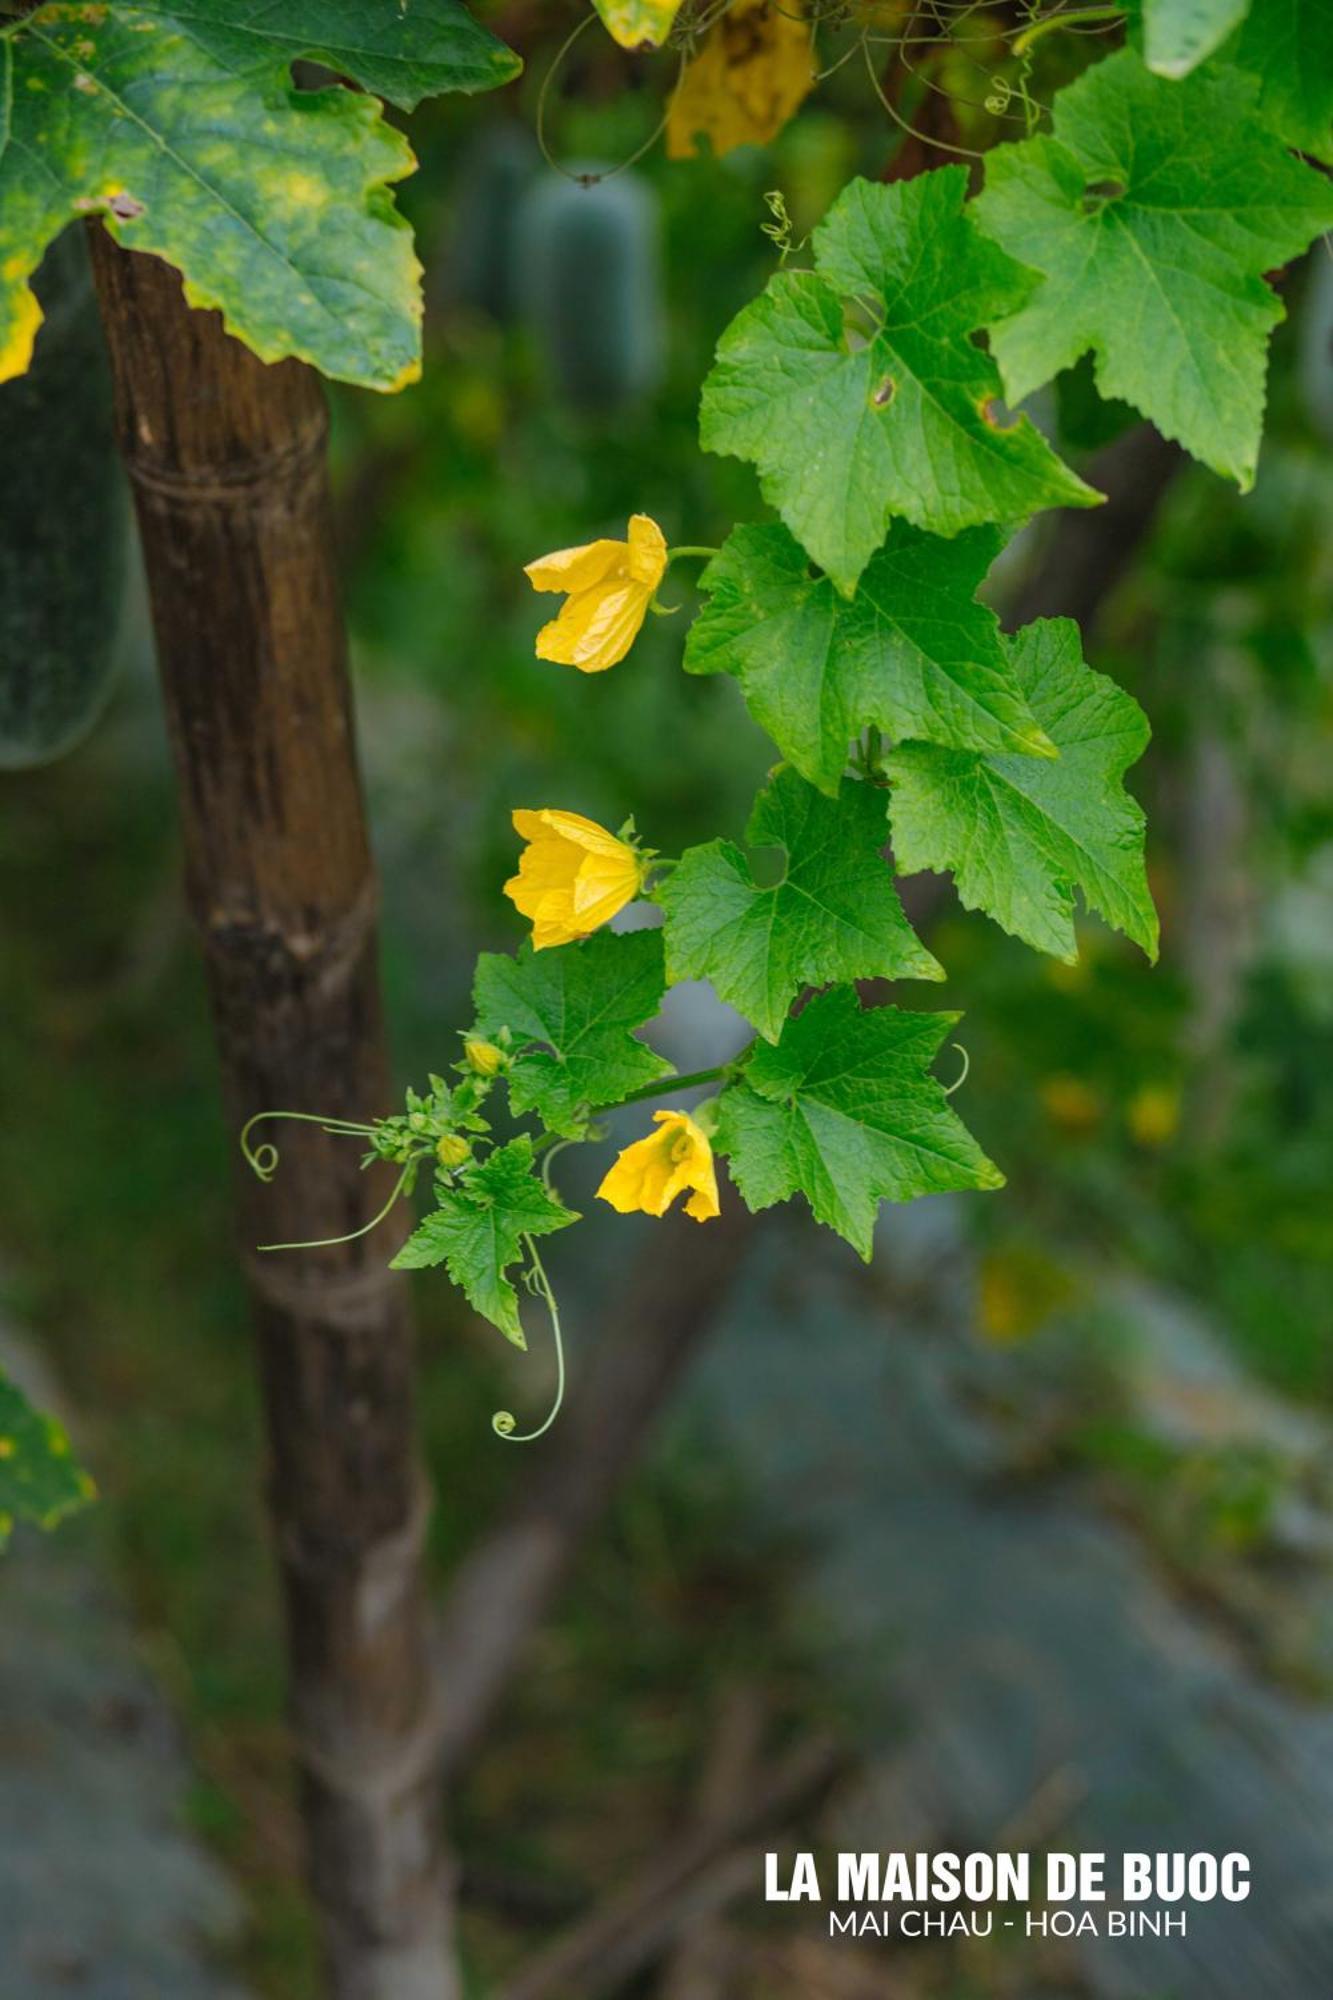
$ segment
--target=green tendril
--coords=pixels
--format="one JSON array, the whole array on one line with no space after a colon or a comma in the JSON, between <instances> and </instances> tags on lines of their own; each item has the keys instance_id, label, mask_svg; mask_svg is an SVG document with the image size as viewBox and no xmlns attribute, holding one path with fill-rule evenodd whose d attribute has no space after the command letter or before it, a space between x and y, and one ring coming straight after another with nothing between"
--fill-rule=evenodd
<instances>
[{"instance_id":1,"label":"green tendril","mask_svg":"<svg viewBox=\"0 0 1333 2000\"><path fill-rule=\"evenodd\" d=\"M373 1138L374 1128L364 1123L287 1110L265 1110L253 1115L242 1128L239 1143L247 1163L262 1182L271 1183L280 1162L279 1149L271 1142L264 1142L252 1147L249 1136L255 1125L268 1119L281 1118L314 1124L331 1136Z\"/></svg>"},{"instance_id":2,"label":"green tendril","mask_svg":"<svg viewBox=\"0 0 1333 2000\"><path fill-rule=\"evenodd\" d=\"M409 1177L419 1163L414 1158L404 1167L387 1202L371 1220L356 1230L331 1238L257 1245L258 1251L267 1252L333 1247L354 1241L372 1232L389 1214L403 1192Z\"/></svg>"},{"instance_id":3,"label":"green tendril","mask_svg":"<svg viewBox=\"0 0 1333 2000\"><path fill-rule=\"evenodd\" d=\"M970 1058L967 1050L962 1044L954 1043L949 1046L958 1052L962 1058L963 1064L961 1072L952 1084L944 1088L943 1094L947 1097L951 1096L963 1086L967 1079L970 1069Z\"/></svg>"},{"instance_id":4,"label":"green tendril","mask_svg":"<svg viewBox=\"0 0 1333 2000\"><path fill-rule=\"evenodd\" d=\"M1053 31L1074 28L1082 25L1106 22L1112 23L1124 17L1126 11L1123 5L1097 4L1052 11L1037 18L1014 38L1010 48L1016 56L1024 56L1040 38Z\"/></svg>"},{"instance_id":5,"label":"green tendril","mask_svg":"<svg viewBox=\"0 0 1333 2000\"><path fill-rule=\"evenodd\" d=\"M543 1422L531 1431L520 1433L516 1430L517 1418L508 1410L496 1411L492 1417L492 1427L496 1435L508 1442L522 1443L537 1440L550 1429L561 1409L565 1391L565 1362L558 1306L533 1238L525 1236L523 1240L530 1262L523 1278L528 1290L543 1301L549 1314L552 1328L557 1370L557 1382L555 1396L550 1410Z\"/></svg>"}]
</instances>

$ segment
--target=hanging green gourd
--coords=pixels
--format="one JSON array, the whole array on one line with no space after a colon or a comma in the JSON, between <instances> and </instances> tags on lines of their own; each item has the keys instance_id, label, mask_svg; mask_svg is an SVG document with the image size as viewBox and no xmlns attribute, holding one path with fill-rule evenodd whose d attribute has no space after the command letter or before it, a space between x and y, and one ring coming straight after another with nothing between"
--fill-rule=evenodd
<instances>
[{"instance_id":1,"label":"hanging green gourd","mask_svg":"<svg viewBox=\"0 0 1333 2000\"><path fill-rule=\"evenodd\" d=\"M482 313L499 325L508 325L516 317L519 267L515 244L523 196L541 166L541 156L531 132L516 120L483 128L470 146L461 167L447 273L447 293L451 302Z\"/></svg>"},{"instance_id":2,"label":"hanging green gourd","mask_svg":"<svg viewBox=\"0 0 1333 2000\"><path fill-rule=\"evenodd\" d=\"M643 180L626 171L604 179L588 168L573 178L552 172L535 182L523 199L516 236L517 274L526 319L534 334L556 395L574 410L589 415L613 415L649 395L660 379L663 362L663 314L660 266L660 222L656 195Z\"/></svg>"},{"instance_id":3,"label":"hanging green gourd","mask_svg":"<svg viewBox=\"0 0 1333 2000\"><path fill-rule=\"evenodd\" d=\"M0 386L0 756L0 770L20 770L52 762L82 739L103 709L114 679L126 568L126 488L111 430L109 379L81 229L67 230L47 255L36 288L45 313L29 372Z\"/></svg>"}]
</instances>

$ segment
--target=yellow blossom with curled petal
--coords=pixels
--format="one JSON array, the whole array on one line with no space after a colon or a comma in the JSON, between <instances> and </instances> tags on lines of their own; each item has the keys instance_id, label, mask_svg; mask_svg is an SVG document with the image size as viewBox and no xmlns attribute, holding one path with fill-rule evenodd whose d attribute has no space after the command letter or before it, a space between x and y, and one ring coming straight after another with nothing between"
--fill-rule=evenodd
<instances>
[{"instance_id":1,"label":"yellow blossom with curled petal","mask_svg":"<svg viewBox=\"0 0 1333 2000\"><path fill-rule=\"evenodd\" d=\"M687 65L669 105L666 132L666 151L669 158L691 158L699 138L707 138L716 157L746 143L767 144L783 129L813 87L815 76L810 26L797 9L768 0L739 0L711 26L697 55Z\"/></svg>"},{"instance_id":2,"label":"yellow blossom with curled petal","mask_svg":"<svg viewBox=\"0 0 1333 2000\"><path fill-rule=\"evenodd\" d=\"M537 658L574 666L587 673L604 671L625 657L640 629L667 566L667 543L656 521L638 513L630 518L627 541L604 540L556 552L527 565L524 571L537 591L568 593L567 601L557 618L545 625L536 637Z\"/></svg>"},{"instance_id":3,"label":"yellow blossom with curled petal","mask_svg":"<svg viewBox=\"0 0 1333 2000\"><path fill-rule=\"evenodd\" d=\"M699 1222L718 1217L720 1210L711 1141L687 1111L659 1110L652 1115L660 1129L622 1150L596 1192L620 1213L642 1212L661 1217L681 1192L692 1190L684 1212Z\"/></svg>"},{"instance_id":4,"label":"yellow blossom with curled petal","mask_svg":"<svg viewBox=\"0 0 1333 2000\"><path fill-rule=\"evenodd\" d=\"M504 892L533 924L533 950L562 945L582 938L599 928L639 894L648 859L637 847L578 814L552 809L536 811L518 810L512 814L514 828L528 844L521 855L518 873L504 885Z\"/></svg>"}]
</instances>

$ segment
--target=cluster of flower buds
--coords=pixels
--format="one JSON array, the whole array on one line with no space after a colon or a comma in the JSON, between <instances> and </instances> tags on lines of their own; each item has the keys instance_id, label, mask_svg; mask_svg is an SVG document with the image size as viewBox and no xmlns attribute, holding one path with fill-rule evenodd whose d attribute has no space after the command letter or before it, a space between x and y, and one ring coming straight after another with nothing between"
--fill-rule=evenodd
<instances>
[{"instance_id":1,"label":"cluster of flower buds","mask_svg":"<svg viewBox=\"0 0 1333 2000\"><path fill-rule=\"evenodd\" d=\"M430 1075L428 1093L407 1090L404 1112L379 1120L372 1131L370 1158L384 1159L404 1167L415 1167L430 1156L447 1174L461 1168L472 1156L475 1136L488 1133L491 1126L480 1110L496 1078L506 1070L510 1060L507 1031L502 1029L496 1041L465 1037L463 1059L454 1066L459 1080L451 1084L438 1075Z\"/></svg>"}]
</instances>

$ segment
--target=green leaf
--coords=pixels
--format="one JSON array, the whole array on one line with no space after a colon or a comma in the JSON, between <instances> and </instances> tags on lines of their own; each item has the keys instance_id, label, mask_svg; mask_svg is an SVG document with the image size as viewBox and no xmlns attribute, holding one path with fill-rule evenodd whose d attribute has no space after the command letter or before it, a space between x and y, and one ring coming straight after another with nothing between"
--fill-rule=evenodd
<instances>
[{"instance_id":1,"label":"green leaf","mask_svg":"<svg viewBox=\"0 0 1333 2000\"><path fill-rule=\"evenodd\" d=\"M89 1476L74 1459L65 1431L55 1420L38 1412L10 1379L0 1371L0 1550L6 1545L14 1523L20 1519L48 1529L92 1499L96 1491Z\"/></svg>"},{"instance_id":2,"label":"green leaf","mask_svg":"<svg viewBox=\"0 0 1333 2000\"><path fill-rule=\"evenodd\" d=\"M1144 0L1143 11L1146 61L1152 72L1173 79L1181 79L1217 48L1245 16L1251 0Z\"/></svg>"},{"instance_id":3,"label":"green leaf","mask_svg":"<svg viewBox=\"0 0 1333 2000\"><path fill-rule=\"evenodd\" d=\"M1257 80L1259 87L1258 114L1264 124L1291 146L1333 162L1333 7L1324 0L1254 0L1239 33L1222 53Z\"/></svg>"},{"instance_id":4,"label":"green leaf","mask_svg":"<svg viewBox=\"0 0 1333 2000\"><path fill-rule=\"evenodd\" d=\"M593 0L596 10L613 39L622 47L630 50L655 49L665 42L680 8L681 0Z\"/></svg>"},{"instance_id":5,"label":"green leaf","mask_svg":"<svg viewBox=\"0 0 1333 2000\"><path fill-rule=\"evenodd\" d=\"M522 70L521 59L469 13L459 0L286 0L280 12L270 0L134 0L135 11L155 17L178 29L229 70L242 71L275 58L287 64L298 58L314 60L410 112L425 98L443 93L487 90L508 82Z\"/></svg>"},{"instance_id":6,"label":"green leaf","mask_svg":"<svg viewBox=\"0 0 1333 2000\"><path fill-rule=\"evenodd\" d=\"M1056 97L1053 136L997 148L988 156L986 188L974 205L978 219L1005 247L1046 273L1046 281L1016 314L992 326L991 338L1011 399L1020 399L1091 348L1100 394L1128 401L1203 462L1249 487L1253 480L1262 423L1267 337L1284 310L1262 274L1300 251L1333 220L1333 187L1257 126L1254 84L1235 72L1199 73L1176 83L1152 76L1127 49L1096 66Z\"/></svg>"},{"instance_id":7,"label":"green leaf","mask_svg":"<svg viewBox=\"0 0 1333 2000\"><path fill-rule=\"evenodd\" d=\"M445 1264L452 1281L462 1289L474 1309L498 1327L515 1346L526 1348L515 1288L504 1274L524 1257L524 1238L547 1235L580 1219L534 1173L533 1140L522 1134L465 1171L451 1184L442 1178L437 1183L438 1208L424 1218L393 1261L394 1268L416 1269Z\"/></svg>"},{"instance_id":8,"label":"green leaf","mask_svg":"<svg viewBox=\"0 0 1333 2000\"><path fill-rule=\"evenodd\" d=\"M847 780L836 800L826 798L789 769L781 769L756 801L746 834L751 845L783 850L783 875L773 887L759 887L742 852L722 839L688 850L655 896L664 909L668 978L708 978L721 998L745 1015L770 1040L777 1039L792 1001L805 986L874 977L942 979L943 969L917 938L904 914L883 852L888 840L886 792L872 784Z\"/></svg>"},{"instance_id":9,"label":"green leaf","mask_svg":"<svg viewBox=\"0 0 1333 2000\"><path fill-rule=\"evenodd\" d=\"M184 16L157 0L145 6L85 6L58 0L35 11L0 44L0 381L25 370L41 315L29 281L49 242L76 216L98 215L119 243L160 256L183 272L190 304L221 309L228 329L268 362L295 354L333 377L388 391L416 378L420 363L420 272L409 231L388 190L416 164L405 138L386 123L376 98L341 88L299 92L291 81L290 60L300 54L332 59L408 100L452 77L466 89L508 73L503 52L439 0L413 0L412 25L401 29L401 61L394 64L389 7L381 0L318 6L297 0L277 27L261 29L255 1L185 0ZM456 72L446 58L450 43L459 51Z\"/></svg>"},{"instance_id":10,"label":"green leaf","mask_svg":"<svg viewBox=\"0 0 1333 2000\"><path fill-rule=\"evenodd\" d=\"M890 812L895 856L900 872L952 870L964 905L984 910L1009 931L1038 949L1071 962L1077 958L1073 890L1079 888L1087 905L1156 958L1158 926L1143 864L1144 818L1138 803L1123 790L1123 773L1142 753L1150 736L1146 719L1133 698L1082 663L1078 628L1071 620L1048 620L1028 626L1007 642L1017 678L1060 753L1056 762L1009 756L980 756L923 745L902 745L885 761L892 785Z\"/></svg>"},{"instance_id":11,"label":"green leaf","mask_svg":"<svg viewBox=\"0 0 1333 2000\"><path fill-rule=\"evenodd\" d=\"M722 1092L715 1148L729 1156L730 1171L750 1209L759 1211L800 1192L817 1218L844 1236L868 1262L878 1204L946 1190L997 1188L1004 1180L952 1111L942 1086L929 1074L929 1065L959 1016L952 1013L917 1014L890 1007L862 1010L851 990L838 988L817 997L788 1023L777 1046L757 1045L741 1080Z\"/></svg>"},{"instance_id":12,"label":"green leaf","mask_svg":"<svg viewBox=\"0 0 1333 2000\"><path fill-rule=\"evenodd\" d=\"M1026 419L1008 420L998 410L1000 383L995 365L969 338L973 330L1016 309L1033 287L1034 277L979 234L965 213L966 170L947 166L891 186L856 180L846 188L812 238L816 272L780 272L724 333L702 397L701 438L705 448L754 461L764 494L815 561L848 596L895 514L943 536L983 522L1017 520L1047 506L1094 503L1097 497L1058 459Z\"/></svg>"},{"instance_id":13,"label":"green leaf","mask_svg":"<svg viewBox=\"0 0 1333 2000\"><path fill-rule=\"evenodd\" d=\"M850 602L839 595L829 577L814 575L799 545L782 526L739 526L699 579L709 599L690 629L684 658L687 671L736 675L751 712L790 762L813 783L835 794L846 764L849 741L873 724L897 740L916 738L960 747L1052 753L1011 672L994 612L976 603L973 596L1002 542L995 529L967 530L948 542L895 521L884 548L872 558Z\"/></svg>"},{"instance_id":14,"label":"green leaf","mask_svg":"<svg viewBox=\"0 0 1333 2000\"><path fill-rule=\"evenodd\" d=\"M629 1032L657 1014L665 987L662 935L658 930L618 934L602 931L583 942L535 953L527 943L512 957L484 953L478 962L474 993L478 1035L491 1040L507 1027L515 1039L515 1054L508 1075L511 1108L518 1114L535 1112L551 1130L572 1136L582 1132L586 1110L618 1103L632 1091L671 1071L671 1065Z\"/></svg>"}]
</instances>

